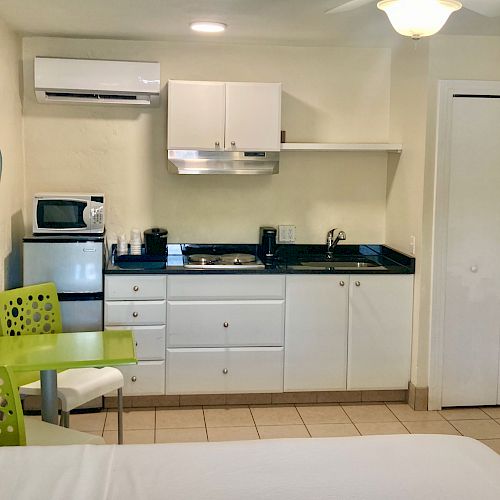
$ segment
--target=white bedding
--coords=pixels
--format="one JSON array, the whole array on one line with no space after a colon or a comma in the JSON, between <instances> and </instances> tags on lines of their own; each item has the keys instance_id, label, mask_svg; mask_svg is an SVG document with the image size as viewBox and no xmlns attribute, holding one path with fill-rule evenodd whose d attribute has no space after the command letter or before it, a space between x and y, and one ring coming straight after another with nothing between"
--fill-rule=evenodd
<instances>
[{"instance_id":1,"label":"white bedding","mask_svg":"<svg viewBox=\"0 0 500 500\"><path fill-rule=\"evenodd\" d=\"M157 500L251 500L412 499L461 499L500 500L500 456L478 441L457 436L406 435L308 439L291 439L242 442L104 446L14 447L0 449L0 500Z\"/></svg>"}]
</instances>

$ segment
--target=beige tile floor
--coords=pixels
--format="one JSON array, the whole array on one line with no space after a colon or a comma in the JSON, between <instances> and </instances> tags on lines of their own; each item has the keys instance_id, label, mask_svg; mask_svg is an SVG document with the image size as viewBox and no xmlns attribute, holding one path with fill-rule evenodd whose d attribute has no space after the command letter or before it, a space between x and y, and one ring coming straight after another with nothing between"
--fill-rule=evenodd
<instances>
[{"instance_id":1,"label":"beige tile floor","mask_svg":"<svg viewBox=\"0 0 500 500\"><path fill-rule=\"evenodd\" d=\"M126 410L124 414L124 439L127 444L242 440L299 437L329 437L388 434L423 433L462 435L480 440L500 454L500 407L447 409L443 411L416 412L405 404L347 404L249 406L245 405L220 407L155 408ZM102 435L107 443L116 443L117 413L111 410L98 413L71 415L71 428Z\"/></svg>"}]
</instances>

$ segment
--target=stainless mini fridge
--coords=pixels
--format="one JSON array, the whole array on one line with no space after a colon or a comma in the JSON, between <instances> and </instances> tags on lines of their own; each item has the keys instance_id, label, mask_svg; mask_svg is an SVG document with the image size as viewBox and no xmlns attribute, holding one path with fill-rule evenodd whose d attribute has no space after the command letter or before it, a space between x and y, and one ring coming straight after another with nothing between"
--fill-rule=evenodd
<instances>
[{"instance_id":1,"label":"stainless mini fridge","mask_svg":"<svg viewBox=\"0 0 500 500\"><path fill-rule=\"evenodd\" d=\"M34 236L23 238L23 284L27 285L51 281L55 283L58 291L64 332L87 331L99 331L103 329L103 281L104 237L66 236Z\"/></svg>"}]
</instances>

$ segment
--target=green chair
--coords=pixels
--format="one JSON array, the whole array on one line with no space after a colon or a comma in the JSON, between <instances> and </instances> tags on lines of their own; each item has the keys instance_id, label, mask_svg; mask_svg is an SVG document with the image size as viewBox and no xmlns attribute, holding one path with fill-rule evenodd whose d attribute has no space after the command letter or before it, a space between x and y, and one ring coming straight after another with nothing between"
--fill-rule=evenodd
<instances>
[{"instance_id":1,"label":"green chair","mask_svg":"<svg viewBox=\"0 0 500 500\"><path fill-rule=\"evenodd\" d=\"M62 333L62 325L59 301L56 287L54 283L44 283L6 291L0 293L0 331L3 335L14 336L25 335ZM116 390L118 394L118 443L123 443L123 398L122 391L124 380L121 371L112 367L102 368L84 368L70 369L60 372L57 377L58 397L61 403L61 424L68 428L70 411L87 402ZM41 392L39 374L35 372L31 372L19 376L20 392L23 396L33 395L39 396Z\"/></svg>"},{"instance_id":2,"label":"green chair","mask_svg":"<svg viewBox=\"0 0 500 500\"><path fill-rule=\"evenodd\" d=\"M22 411L20 397L17 388L17 383L11 369L6 366L0 366L0 446L12 446L35 445L39 446L48 445L79 444L104 444L102 437L84 433L32 419L25 421Z\"/></svg>"}]
</instances>

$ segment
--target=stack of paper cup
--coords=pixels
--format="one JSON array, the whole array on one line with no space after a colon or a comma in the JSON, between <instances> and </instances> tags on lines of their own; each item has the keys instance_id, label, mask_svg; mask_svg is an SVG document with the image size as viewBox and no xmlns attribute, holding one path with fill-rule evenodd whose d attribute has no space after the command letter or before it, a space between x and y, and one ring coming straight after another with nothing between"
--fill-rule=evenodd
<instances>
[{"instance_id":1,"label":"stack of paper cup","mask_svg":"<svg viewBox=\"0 0 500 500\"><path fill-rule=\"evenodd\" d=\"M130 246L130 254L133 255L141 255L141 246L142 248L141 234L140 230L136 228L131 229Z\"/></svg>"},{"instance_id":2,"label":"stack of paper cup","mask_svg":"<svg viewBox=\"0 0 500 500\"><path fill-rule=\"evenodd\" d=\"M125 255L129 254L128 253L128 245L125 234L119 234L117 238L117 245L116 252L118 256Z\"/></svg>"}]
</instances>

